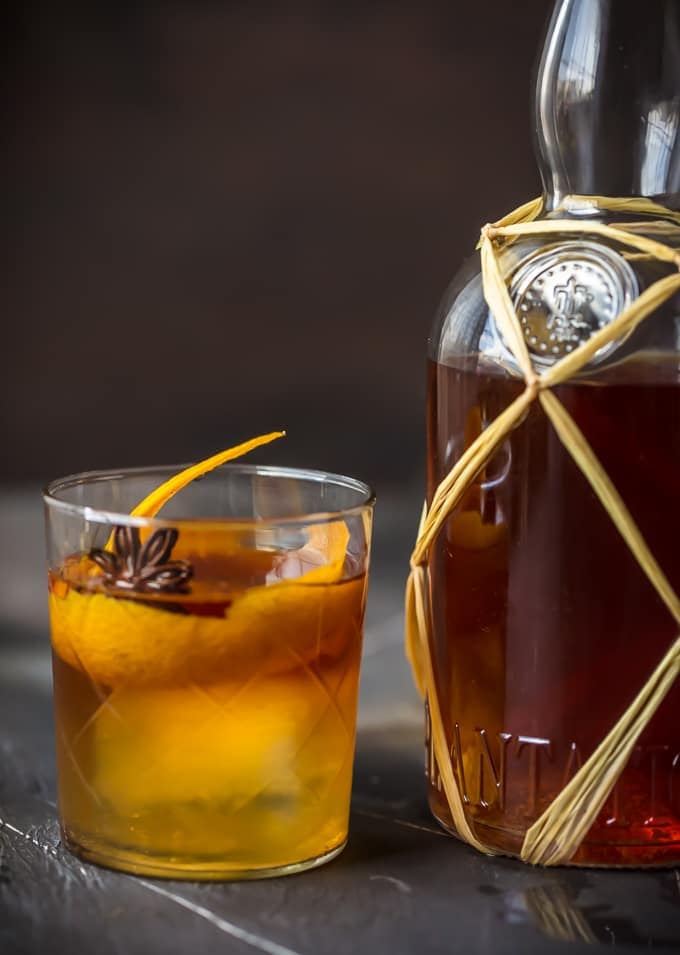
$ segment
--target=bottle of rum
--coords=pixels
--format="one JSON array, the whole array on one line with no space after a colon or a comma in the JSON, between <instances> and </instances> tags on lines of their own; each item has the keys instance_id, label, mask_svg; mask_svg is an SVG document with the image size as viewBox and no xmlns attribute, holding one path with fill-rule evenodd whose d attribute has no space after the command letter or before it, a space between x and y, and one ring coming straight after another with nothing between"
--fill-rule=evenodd
<instances>
[{"instance_id":1,"label":"bottle of rum","mask_svg":"<svg viewBox=\"0 0 680 955\"><path fill-rule=\"evenodd\" d=\"M617 721L677 635L678 628L536 401L446 521L429 554L433 662L446 732L468 819L481 842L499 851L517 855L525 833ZM634 229L680 249L680 3L671 0L556 0L539 64L535 100L537 154L544 188L543 218L615 224L636 222ZM680 300L676 295L626 337L601 350L579 374L555 389L614 483L676 593L680 590ZM612 320L653 282L674 270L669 266L584 231L518 239L504 250L501 265L536 371L542 371ZM458 274L443 300L429 344L428 479L429 497L468 445L524 388L523 378L483 297L478 257ZM572 862L587 865L667 865L680 863L680 681L676 682L649 724L611 795ZM453 828L432 748L428 744L430 808L445 827ZM617 204L608 200L650 199L649 203Z\"/></svg>"}]
</instances>

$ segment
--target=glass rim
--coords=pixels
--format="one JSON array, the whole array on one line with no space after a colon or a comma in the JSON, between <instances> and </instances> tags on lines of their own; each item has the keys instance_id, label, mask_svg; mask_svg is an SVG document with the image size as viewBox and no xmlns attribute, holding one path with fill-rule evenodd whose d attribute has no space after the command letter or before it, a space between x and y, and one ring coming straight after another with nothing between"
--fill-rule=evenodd
<instances>
[{"instance_id":1,"label":"glass rim","mask_svg":"<svg viewBox=\"0 0 680 955\"><path fill-rule=\"evenodd\" d=\"M42 498L47 507L66 514L105 524L144 527L188 526L214 530L226 526L233 529L285 525L316 524L329 523L360 514L374 507L376 496L371 486L361 480L337 473L311 469L230 462L204 475L201 479L229 471L294 480L307 480L320 484L326 482L345 487L360 494L362 498L356 503L344 508L262 518L256 517L175 517L171 518L134 516L130 514L66 501L56 496L60 490L80 485L130 477L163 473L178 473L192 464L128 467L77 472L51 481L42 490Z\"/></svg>"}]
</instances>

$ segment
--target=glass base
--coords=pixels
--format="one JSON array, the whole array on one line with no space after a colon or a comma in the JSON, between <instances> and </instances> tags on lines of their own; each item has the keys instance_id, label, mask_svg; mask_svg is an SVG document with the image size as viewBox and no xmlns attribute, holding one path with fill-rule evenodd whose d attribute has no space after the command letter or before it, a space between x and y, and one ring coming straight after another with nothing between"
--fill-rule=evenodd
<instances>
[{"instance_id":1,"label":"glass base","mask_svg":"<svg viewBox=\"0 0 680 955\"><path fill-rule=\"evenodd\" d=\"M181 862L171 858L165 859L146 855L138 851L87 846L75 841L68 833L62 829L62 841L70 852L84 861L107 868L137 875L174 880L197 881L236 881L264 879L296 874L324 865L338 856L346 846L347 840L321 855L279 866L248 867L226 862L222 864L213 860L206 862Z\"/></svg>"}]
</instances>

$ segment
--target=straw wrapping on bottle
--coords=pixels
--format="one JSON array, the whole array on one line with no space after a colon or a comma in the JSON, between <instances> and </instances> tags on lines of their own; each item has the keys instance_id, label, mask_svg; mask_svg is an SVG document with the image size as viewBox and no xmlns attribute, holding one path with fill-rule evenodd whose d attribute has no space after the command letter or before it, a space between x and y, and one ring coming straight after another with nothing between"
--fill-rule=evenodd
<instances>
[{"instance_id":1,"label":"straw wrapping on bottle","mask_svg":"<svg viewBox=\"0 0 680 955\"><path fill-rule=\"evenodd\" d=\"M522 236L589 233L637 251L628 255L649 257L680 269L678 250L637 233L642 224L634 222L611 226L598 222L554 217L561 211L570 212L586 204L618 213L663 214L665 230L680 225L680 216L647 199L567 196L549 220L534 221L544 208L540 198L525 204L495 223L483 227L479 244L484 295L488 306L524 378L526 389L472 442L434 492L429 508L423 510L406 590L406 648L418 690L429 706L434 754L454 824L461 838L483 852L495 854L478 839L465 813L462 795L441 715L432 661L428 569L429 550L447 519L503 441L523 420L530 405L537 399L561 441L593 489L643 571L676 622L680 626L680 600L652 554L633 518L585 437L561 402L549 389L578 373L602 348L631 331L680 290L680 273L664 276L649 287L620 315L542 373L534 369L499 260L499 249ZM573 857L618 780L639 738L680 673L680 634L630 705L581 768L526 833L520 855L528 864L563 865Z\"/></svg>"}]
</instances>

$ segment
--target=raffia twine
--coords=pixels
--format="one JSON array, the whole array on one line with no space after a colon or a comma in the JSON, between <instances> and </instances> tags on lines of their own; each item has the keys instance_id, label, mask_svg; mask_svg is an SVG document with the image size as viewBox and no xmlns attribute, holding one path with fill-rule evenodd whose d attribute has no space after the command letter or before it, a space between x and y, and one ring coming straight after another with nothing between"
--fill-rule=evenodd
<instances>
[{"instance_id":1,"label":"raffia twine","mask_svg":"<svg viewBox=\"0 0 680 955\"><path fill-rule=\"evenodd\" d=\"M633 330L680 289L680 274L667 275L646 289L629 308L569 354L540 374L534 369L499 261L499 250L519 237L571 233L590 233L633 250L629 255L655 259L680 269L680 253L664 243L636 234L642 223L634 222L609 226L600 222L558 218L536 221L544 206L539 198L520 207L501 220L482 228L480 243L484 297L524 377L526 388L468 447L435 491L429 509L424 505L406 589L406 650L417 688L429 705L433 748L454 825L461 838L482 852L493 855L496 851L480 842L468 821L440 709L431 651L431 624L429 604L428 557L431 546L451 512L510 432L520 424L530 405L537 399L560 439L595 492L638 563L676 623L680 626L680 601L646 543L634 519L578 426L550 388L566 381L583 368L600 349ZM680 633L643 687L601 743L525 835L520 856L527 863L549 865L565 864L573 857L602 808L629 759L635 745L680 672ZM594 210L663 215L667 221L654 231L657 235L680 223L680 215L646 199L567 196L560 207L568 213L592 205Z\"/></svg>"}]
</instances>

